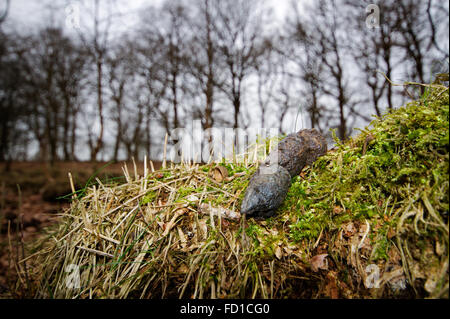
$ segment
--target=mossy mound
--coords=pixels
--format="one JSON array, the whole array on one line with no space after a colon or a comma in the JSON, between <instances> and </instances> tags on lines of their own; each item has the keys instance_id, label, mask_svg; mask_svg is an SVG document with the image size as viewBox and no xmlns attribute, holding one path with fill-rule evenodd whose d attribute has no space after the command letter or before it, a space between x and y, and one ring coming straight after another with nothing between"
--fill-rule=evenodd
<instances>
[{"instance_id":1,"label":"mossy mound","mask_svg":"<svg viewBox=\"0 0 450 319\"><path fill-rule=\"evenodd\" d=\"M203 166L182 164L139 176L126 173L127 182L120 185L99 185L86 189L82 196L74 199L70 209L62 215L60 224L33 249L34 256L17 265L21 275L17 291L25 291L31 296L42 298L152 298L173 297L196 298L336 298L427 297L448 298L449 229L448 222L449 196L449 112L448 87L430 86L422 98L375 120L355 138L336 146L293 180L287 197L276 217L262 221L236 216L250 177L257 167L244 161L240 164L223 162L218 175L213 164ZM262 148L266 154L269 148L265 143ZM25 281L25 263L29 280Z\"/></svg>"},{"instance_id":2,"label":"mossy mound","mask_svg":"<svg viewBox=\"0 0 450 319\"><path fill-rule=\"evenodd\" d=\"M318 160L304 178L296 177L285 204L285 211L295 209L298 220L291 224L290 237L295 240L312 243L322 236L315 246L324 244L323 252L331 255L337 269L338 278L345 278L347 272L353 270L359 279L367 286L384 288L386 283L393 289L368 289L372 296L384 297L408 291L411 296L448 297L448 247L449 231L448 220L449 198L449 113L448 88L429 88L422 98L375 120L355 138L343 144L338 142L336 148Z\"/></svg>"}]
</instances>

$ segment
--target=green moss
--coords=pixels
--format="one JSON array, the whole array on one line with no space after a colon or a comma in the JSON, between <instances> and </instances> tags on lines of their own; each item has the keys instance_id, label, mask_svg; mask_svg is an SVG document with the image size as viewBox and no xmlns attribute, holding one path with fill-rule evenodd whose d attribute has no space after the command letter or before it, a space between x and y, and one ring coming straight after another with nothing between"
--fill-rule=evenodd
<instances>
[{"instance_id":1,"label":"green moss","mask_svg":"<svg viewBox=\"0 0 450 319\"><path fill-rule=\"evenodd\" d=\"M387 252L391 245L386 236L385 225L396 225L399 215L390 220L391 215L395 210L407 205L411 198L420 198L420 194L428 194L431 206L446 220L448 219L449 117L448 90L430 90L426 91L426 96L373 120L360 134L344 143L338 141L334 151L328 153L316 161L304 180L298 176L293 178L291 187L284 203L280 210L280 214L289 214L294 221L290 226L290 238L297 242L305 239L311 241L316 240L322 229L333 230L339 228L342 223L351 220L371 220L380 219L381 229L375 237L376 250L373 259L387 259ZM334 215L333 210L337 206L343 208L343 212ZM413 217L405 221L412 224ZM389 205L385 204L389 197Z\"/></svg>"},{"instance_id":2,"label":"green moss","mask_svg":"<svg viewBox=\"0 0 450 319\"><path fill-rule=\"evenodd\" d=\"M245 230L245 234L252 240L253 246L251 250L247 253L253 256L259 258L270 258L274 253L273 241L273 237L267 235L261 227L261 226L256 223L250 220L248 226ZM257 266L255 263L253 266Z\"/></svg>"},{"instance_id":3,"label":"green moss","mask_svg":"<svg viewBox=\"0 0 450 319\"><path fill-rule=\"evenodd\" d=\"M243 164L245 163L230 163L222 162L222 164L221 165L225 167L227 169L229 177L235 174L236 173L246 172L250 169Z\"/></svg>"},{"instance_id":4,"label":"green moss","mask_svg":"<svg viewBox=\"0 0 450 319\"><path fill-rule=\"evenodd\" d=\"M142 198L140 203L141 205L145 205L152 202L157 198L158 194L157 192L151 191L150 191Z\"/></svg>"},{"instance_id":5,"label":"green moss","mask_svg":"<svg viewBox=\"0 0 450 319\"><path fill-rule=\"evenodd\" d=\"M299 216L299 220L295 223L290 226L290 236L295 242L299 242L304 239L312 240L318 237L321 231L325 224L323 220L323 215L315 215L313 210Z\"/></svg>"},{"instance_id":6,"label":"green moss","mask_svg":"<svg viewBox=\"0 0 450 319\"><path fill-rule=\"evenodd\" d=\"M212 199L211 200L207 200L205 201L210 202L214 205L212 206L219 206L225 203L229 200L228 195L227 197L224 193L220 193Z\"/></svg>"},{"instance_id":7,"label":"green moss","mask_svg":"<svg viewBox=\"0 0 450 319\"><path fill-rule=\"evenodd\" d=\"M193 193L200 193L202 192L202 188L197 188L189 186L181 186L177 188L177 198L180 199L181 199Z\"/></svg>"},{"instance_id":8,"label":"green moss","mask_svg":"<svg viewBox=\"0 0 450 319\"><path fill-rule=\"evenodd\" d=\"M259 225L255 223L249 222L249 224L247 228L245 230L246 235L254 240L259 243L258 239L257 241L258 235L262 234L261 233L261 230Z\"/></svg>"},{"instance_id":9,"label":"green moss","mask_svg":"<svg viewBox=\"0 0 450 319\"><path fill-rule=\"evenodd\" d=\"M372 259L372 261L377 261L381 259L383 259L387 261L389 259L388 254L389 249L391 245L391 241L387 238L386 233L386 229L388 228L386 228L379 232L378 237L373 240L374 244L374 249Z\"/></svg>"},{"instance_id":10,"label":"green moss","mask_svg":"<svg viewBox=\"0 0 450 319\"><path fill-rule=\"evenodd\" d=\"M209 171L211 167L210 165L205 165L201 167L201 170L204 172L209 172Z\"/></svg>"}]
</instances>

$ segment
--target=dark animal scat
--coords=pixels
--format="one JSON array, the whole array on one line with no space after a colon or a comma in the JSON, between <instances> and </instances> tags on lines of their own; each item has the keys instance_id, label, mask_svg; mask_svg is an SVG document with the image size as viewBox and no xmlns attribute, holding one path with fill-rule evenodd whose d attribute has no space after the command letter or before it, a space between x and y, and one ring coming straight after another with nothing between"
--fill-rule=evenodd
<instances>
[{"instance_id":1,"label":"dark animal scat","mask_svg":"<svg viewBox=\"0 0 450 319\"><path fill-rule=\"evenodd\" d=\"M306 129L298 132L290 134L279 143L276 149L271 152L264 162L265 165L272 165L277 163L287 169L289 173L292 177L298 175L305 166L310 165L320 156L326 153L327 149L325 138L320 133L314 129Z\"/></svg>"},{"instance_id":2,"label":"dark animal scat","mask_svg":"<svg viewBox=\"0 0 450 319\"><path fill-rule=\"evenodd\" d=\"M286 195L291 183L291 177L287 170L281 166L274 165L274 166L265 167L265 166L260 167L250 180L248 188L241 206L241 213L249 215L258 215L262 217L268 217L274 213L274 210L280 206Z\"/></svg>"},{"instance_id":3,"label":"dark animal scat","mask_svg":"<svg viewBox=\"0 0 450 319\"><path fill-rule=\"evenodd\" d=\"M319 132L314 129L306 129L298 132L290 134L279 143L276 149L272 151L261 165L255 174L251 178L241 206L241 213L254 217L269 217L273 215L285 199L291 183L291 178L299 174L306 165L310 165L320 156L325 154L327 150L326 140Z\"/></svg>"}]
</instances>

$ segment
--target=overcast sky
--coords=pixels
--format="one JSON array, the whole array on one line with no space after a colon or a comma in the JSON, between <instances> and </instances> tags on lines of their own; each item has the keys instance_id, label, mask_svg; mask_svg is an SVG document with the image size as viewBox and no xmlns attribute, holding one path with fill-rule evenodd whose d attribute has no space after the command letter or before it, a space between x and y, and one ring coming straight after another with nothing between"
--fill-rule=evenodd
<instances>
[{"instance_id":1,"label":"overcast sky","mask_svg":"<svg viewBox=\"0 0 450 319\"><path fill-rule=\"evenodd\" d=\"M51 17L49 8L53 7L62 10L59 12L65 12L70 5L80 2L76 0L11 0L10 8L7 23L7 27L12 27L20 31L28 32L37 26L41 26L47 24L49 19L59 19L62 17ZM138 21L138 15L141 8L150 5L159 5L163 0L116 0L116 8L124 17L121 22L122 28L131 27L134 22ZM273 9L277 20L281 21L284 17L289 4L290 0L267 0L267 2ZM0 0L0 12L3 12L6 1ZM109 0L101 0L107 2Z\"/></svg>"}]
</instances>

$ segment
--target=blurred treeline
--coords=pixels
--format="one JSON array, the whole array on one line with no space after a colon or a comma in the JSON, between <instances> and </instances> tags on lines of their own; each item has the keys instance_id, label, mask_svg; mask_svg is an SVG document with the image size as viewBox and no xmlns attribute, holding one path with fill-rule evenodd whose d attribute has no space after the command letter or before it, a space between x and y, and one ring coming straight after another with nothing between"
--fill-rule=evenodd
<instances>
[{"instance_id":1,"label":"blurred treeline","mask_svg":"<svg viewBox=\"0 0 450 319\"><path fill-rule=\"evenodd\" d=\"M380 16L379 27L370 29L365 21L372 12L365 12L370 1L350 0L289 2L285 18L276 18L267 1L249 0L195 0L181 1L167 0L159 5L144 5L134 26L126 29L118 23L113 8L124 1L64 1L80 11L73 16L64 16L59 24L50 19L48 24L26 33L5 26L8 19L8 3L0 18L0 161L25 160L68 161L84 159L99 160L142 159L145 154L159 154L166 133L200 119L203 130L214 127L248 128L252 126L279 128L279 133L288 133L294 129L292 123L300 115L307 127L314 127L327 134L334 128L338 137L345 140L352 132L353 127L367 124L372 114L379 115L406 99L406 94L419 94L391 86L381 72L396 82L413 81L429 83L437 73L448 72L448 2L436 0L385 0L378 4ZM63 7L53 13L57 16L67 14Z\"/></svg>"}]
</instances>

